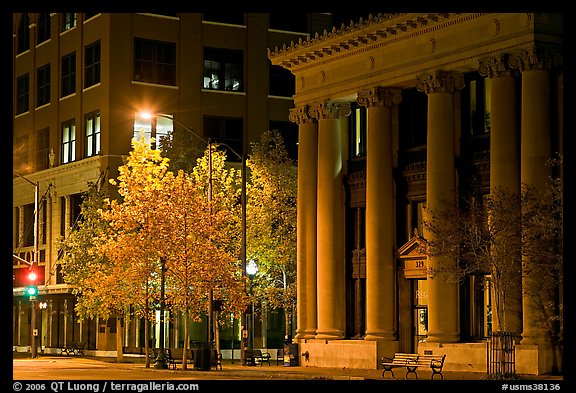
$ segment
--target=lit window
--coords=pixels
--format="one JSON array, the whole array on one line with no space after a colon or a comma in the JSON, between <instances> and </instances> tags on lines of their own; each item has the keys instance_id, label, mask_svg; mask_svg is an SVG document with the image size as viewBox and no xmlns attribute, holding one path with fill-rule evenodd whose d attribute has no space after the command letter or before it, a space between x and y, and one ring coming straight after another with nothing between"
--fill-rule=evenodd
<instances>
[{"instance_id":1,"label":"lit window","mask_svg":"<svg viewBox=\"0 0 576 393\"><path fill-rule=\"evenodd\" d=\"M75 129L75 123L73 119L64 123L62 127L62 153L61 160L62 164L71 162L75 160L75 144L76 140Z\"/></svg>"}]
</instances>

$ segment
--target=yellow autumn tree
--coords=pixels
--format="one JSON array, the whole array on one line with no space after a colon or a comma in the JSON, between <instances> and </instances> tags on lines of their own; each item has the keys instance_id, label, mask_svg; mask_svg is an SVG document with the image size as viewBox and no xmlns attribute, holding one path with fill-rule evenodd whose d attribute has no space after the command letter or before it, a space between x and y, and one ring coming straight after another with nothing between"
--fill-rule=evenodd
<instances>
[{"instance_id":1,"label":"yellow autumn tree","mask_svg":"<svg viewBox=\"0 0 576 393\"><path fill-rule=\"evenodd\" d=\"M120 200L111 201L108 210L104 211L102 216L114 229L102 249L105 256L114 261L125 282L135 288L139 288L140 299L146 299L159 291L145 292L151 277L157 278L153 288L158 288L158 279L161 259L165 268L165 299L167 306L184 315L185 348L189 347L188 326L190 320L197 321L209 312L211 295L215 293L228 310L237 314L244 308L247 301L240 266L238 262L236 233L238 217L233 205L235 191L232 186L237 177L233 171L224 169L225 158L221 152L213 151L212 180L212 199L208 194L209 178L204 158L200 158L192 175L180 170L175 174L168 169L169 160L161 157L159 151L150 149L143 139L133 143L133 149L125 165L120 168L117 183ZM187 363L186 354L184 350L183 364L185 369Z\"/></svg>"}]
</instances>

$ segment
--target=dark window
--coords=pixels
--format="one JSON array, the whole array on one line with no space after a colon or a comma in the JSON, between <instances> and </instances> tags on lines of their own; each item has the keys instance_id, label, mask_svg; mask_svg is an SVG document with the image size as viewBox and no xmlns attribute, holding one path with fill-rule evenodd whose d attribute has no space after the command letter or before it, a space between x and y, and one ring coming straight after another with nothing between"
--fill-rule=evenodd
<instances>
[{"instance_id":1,"label":"dark window","mask_svg":"<svg viewBox=\"0 0 576 393\"><path fill-rule=\"evenodd\" d=\"M17 78L17 95L16 100L17 102L16 109L17 115L29 111L29 73L21 76Z\"/></svg>"},{"instance_id":2,"label":"dark window","mask_svg":"<svg viewBox=\"0 0 576 393\"><path fill-rule=\"evenodd\" d=\"M293 74L288 70L282 67L270 65L269 68L269 75L270 79L269 84L269 94L275 96L292 97L295 93L295 78Z\"/></svg>"},{"instance_id":3,"label":"dark window","mask_svg":"<svg viewBox=\"0 0 576 393\"><path fill-rule=\"evenodd\" d=\"M367 114L366 107L358 104L353 104L351 108L351 114L349 120L350 150L351 158L365 156L367 152L366 150L367 126Z\"/></svg>"},{"instance_id":4,"label":"dark window","mask_svg":"<svg viewBox=\"0 0 576 393\"><path fill-rule=\"evenodd\" d=\"M61 163L68 163L74 161L75 159L76 134L75 129L75 120L70 120L63 123L62 128L62 134L61 157Z\"/></svg>"},{"instance_id":5,"label":"dark window","mask_svg":"<svg viewBox=\"0 0 576 393\"><path fill-rule=\"evenodd\" d=\"M30 49L30 31L29 27L30 23L29 17L27 13L23 14L18 27L17 42L17 53L21 53Z\"/></svg>"},{"instance_id":6,"label":"dark window","mask_svg":"<svg viewBox=\"0 0 576 393\"><path fill-rule=\"evenodd\" d=\"M61 31L63 32L71 29L75 27L76 27L77 16L76 13L63 13L62 16L62 26Z\"/></svg>"},{"instance_id":7,"label":"dark window","mask_svg":"<svg viewBox=\"0 0 576 393\"><path fill-rule=\"evenodd\" d=\"M471 136L484 134L490 131L491 112L490 111L490 92L491 80L483 77L476 73L466 74L466 84L461 94L462 100L462 124L463 136Z\"/></svg>"},{"instance_id":8,"label":"dark window","mask_svg":"<svg viewBox=\"0 0 576 393\"><path fill-rule=\"evenodd\" d=\"M273 121L273 120L269 122L269 130L278 130L282 136L285 145L289 156L293 160L297 161L298 157L298 126L296 123L288 121Z\"/></svg>"},{"instance_id":9,"label":"dark window","mask_svg":"<svg viewBox=\"0 0 576 393\"><path fill-rule=\"evenodd\" d=\"M38 37L38 43L41 43L50 39L51 33L51 20L50 13L40 13L38 21L38 32L37 30Z\"/></svg>"},{"instance_id":10,"label":"dark window","mask_svg":"<svg viewBox=\"0 0 576 393\"><path fill-rule=\"evenodd\" d=\"M62 97L66 96L75 92L76 68L75 54L74 52L68 55L67 55L62 58Z\"/></svg>"},{"instance_id":11,"label":"dark window","mask_svg":"<svg viewBox=\"0 0 576 393\"><path fill-rule=\"evenodd\" d=\"M50 142L49 138L50 134L49 132L49 128L46 128L38 131L36 145L36 171L43 170L49 168L49 158Z\"/></svg>"},{"instance_id":12,"label":"dark window","mask_svg":"<svg viewBox=\"0 0 576 393\"><path fill-rule=\"evenodd\" d=\"M176 85L176 44L174 43L147 40L138 38L134 38L134 74L133 79L136 81L168 85Z\"/></svg>"},{"instance_id":13,"label":"dark window","mask_svg":"<svg viewBox=\"0 0 576 393\"><path fill-rule=\"evenodd\" d=\"M50 103L50 64L40 67L37 71L37 106L41 106Z\"/></svg>"},{"instance_id":14,"label":"dark window","mask_svg":"<svg viewBox=\"0 0 576 393\"><path fill-rule=\"evenodd\" d=\"M100 82L100 41L97 41L85 47L85 83L84 87L88 87L96 84Z\"/></svg>"},{"instance_id":15,"label":"dark window","mask_svg":"<svg viewBox=\"0 0 576 393\"><path fill-rule=\"evenodd\" d=\"M243 91L243 52L240 50L236 50L213 48L204 48L204 74L203 87L206 89L232 91Z\"/></svg>"},{"instance_id":16,"label":"dark window","mask_svg":"<svg viewBox=\"0 0 576 393\"><path fill-rule=\"evenodd\" d=\"M427 123L427 95L414 89L402 90L402 100L399 106L399 131L400 139L399 141L401 149L409 149L426 145Z\"/></svg>"},{"instance_id":17,"label":"dark window","mask_svg":"<svg viewBox=\"0 0 576 393\"><path fill-rule=\"evenodd\" d=\"M241 161L241 157L238 157L235 153L241 156L243 151L243 119L238 118L204 117L204 122L203 127L204 137L208 138L217 143L223 143L234 151L227 153L227 160L234 161Z\"/></svg>"},{"instance_id":18,"label":"dark window","mask_svg":"<svg viewBox=\"0 0 576 393\"><path fill-rule=\"evenodd\" d=\"M29 170L28 159L29 147L28 134L23 136L14 138L13 158L12 159L13 163L14 171L21 172L25 172L27 167Z\"/></svg>"},{"instance_id":19,"label":"dark window","mask_svg":"<svg viewBox=\"0 0 576 393\"><path fill-rule=\"evenodd\" d=\"M101 133L100 124L100 112L96 111L86 115L85 127L86 143L86 157L97 155L100 151L100 139Z\"/></svg>"},{"instance_id":20,"label":"dark window","mask_svg":"<svg viewBox=\"0 0 576 393\"><path fill-rule=\"evenodd\" d=\"M244 17L244 13L234 12L204 12L203 15L203 20L207 21L223 23L239 25L244 25L245 23Z\"/></svg>"}]
</instances>

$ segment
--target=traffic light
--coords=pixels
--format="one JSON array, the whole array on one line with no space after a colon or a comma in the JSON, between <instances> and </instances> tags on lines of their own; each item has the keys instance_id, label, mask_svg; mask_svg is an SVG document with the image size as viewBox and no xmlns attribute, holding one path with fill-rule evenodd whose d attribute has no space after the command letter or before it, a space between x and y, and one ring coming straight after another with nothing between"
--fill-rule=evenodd
<instances>
[{"instance_id":1,"label":"traffic light","mask_svg":"<svg viewBox=\"0 0 576 393\"><path fill-rule=\"evenodd\" d=\"M27 285L25 293L29 298L31 300L35 300L37 295L38 295L37 280L38 277L36 272L34 270L30 270L28 273L27 278Z\"/></svg>"}]
</instances>

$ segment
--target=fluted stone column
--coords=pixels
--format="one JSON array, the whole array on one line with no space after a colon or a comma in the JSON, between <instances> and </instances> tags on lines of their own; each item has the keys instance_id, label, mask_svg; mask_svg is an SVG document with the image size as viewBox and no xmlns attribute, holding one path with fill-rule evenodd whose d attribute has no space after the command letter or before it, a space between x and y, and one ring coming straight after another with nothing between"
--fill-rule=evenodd
<instances>
[{"instance_id":1,"label":"fluted stone column","mask_svg":"<svg viewBox=\"0 0 576 393\"><path fill-rule=\"evenodd\" d=\"M317 234L317 272L318 324L316 338L321 339L340 339L345 337L345 261L344 246L345 242L344 219L344 193L342 168L343 164L342 159L341 116L347 116L350 112L350 106L346 103L325 102L314 104L310 110L311 115L318 120L318 157Z\"/></svg>"},{"instance_id":2,"label":"fluted stone column","mask_svg":"<svg viewBox=\"0 0 576 393\"><path fill-rule=\"evenodd\" d=\"M490 109L491 117L490 144L490 191L494 198L508 194L520 196L520 144L519 125L517 119L518 109L516 103L516 79L513 71L508 64L508 56L503 54L480 62L479 73L491 79L491 105ZM498 330L515 333L519 336L522 332L522 294L521 265L521 252L505 262L516 266L512 269L506 271L515 272L502 278L505 289L505 297L501 300L500 311L493 312L493 330ZM510 244L509 239L503 239L496 244L506 248ZM519 242L521 235L520 226L515 235ZM512 234L502 235L507 237Z\"/></svg>"},{"instance_id":3,"label":"fluted stone column","mask_svg":"<svg viewBox=\"0 0 576 393\"><path fill-rule=\"evenodd\" d=\"M426 92L428 96L427 164L426 179L426 199L427 209L433 213L440 210L447 203L456 203L455 143L454 110L454 92L464 87L463 75L459 73L443 72L439 72L419 77L417 86L418 90ZM459 323L459 302L458 285L440 276L435 276L428 274L428 333L427 342L458 342L460 337ZM449 269L457 263L455 258L440 256L430 256L428 262L429 269ZM434 241L433 234L425 230L425 236L428 241Z\"/></svg>"},{"instance_id":4,"label":"fluted stone column","mask_svg":"<svg viewBox=\"0 0 576 393\"><path fill-rule=\"evenodd\" d=\"M511 66L519 68L522 73L521 122L521 183L536 190L545 190L549 184L551 172L547 162L551 155L551 122L550 107L551 101L549 79L550 58L535 48L522 51L518 56L509 59ZM523 331L521 344L547 344L551 342L551 333L543 306L554 301L548 293L539 291L542 279L537 268L538 262L534 258L524 256L522 280L523 290Z\"/></svg>"},{"instance_id":5,"label":"fluted stone column","mask_svg":"<svg viewBox=\"0 0 576 393\"><path fill-rule=\"evenodd\" d=\"M366 340L396 340L396 333L394 324L395 306L395 282L394 229L395 225L394 204L392 127L391 107L400 103L401 98L400 91L376 88L360 92L358 96L358 102L367 107L368 126L367 130L366 213Z\"/></svg>"},{"instance_id":6,"label":"fluted stone column","mask_svg":"<svg viewBox=\"0 0 576 393\"><path fill-rule=\"evenodd\" d=\"M297 325L295 338L300 339L315 338L317 324L317 249L316 245L317 237L317 159L318 146L317 121L309 115L309 105L304 105L290 111L289 119L299 125L298 145L298 175L297 216Z\"/></svg>"}]
</instances>

